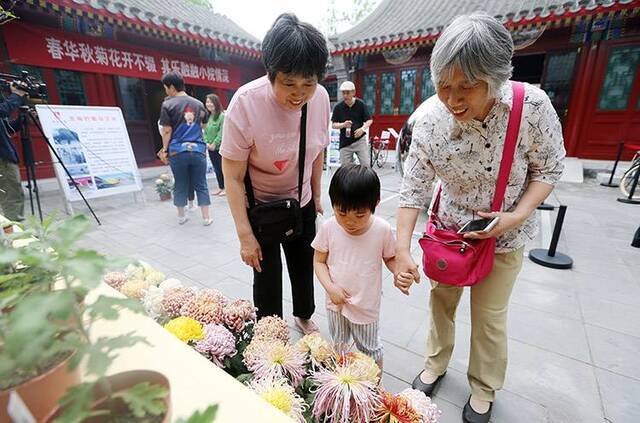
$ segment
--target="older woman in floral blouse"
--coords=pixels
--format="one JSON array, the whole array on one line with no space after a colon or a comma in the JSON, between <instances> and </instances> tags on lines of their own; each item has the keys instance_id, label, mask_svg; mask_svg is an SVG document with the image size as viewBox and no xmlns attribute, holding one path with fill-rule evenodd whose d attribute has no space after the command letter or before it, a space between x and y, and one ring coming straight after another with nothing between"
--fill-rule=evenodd
<instances>
[{"instance_id":1,"label":"older woman in floral blouse","mask_svg":"<svg viewBox=\"0 0 640 423\"><path fill-rule=\"evenodd\" d=\"M549 195L562 173L565 153L559 119L547 95L539 88L526 84L523 114L513 163L501 212L489 213L498 175L513 96L511 86L513 43L509 33L496 19L483 14L473 14L455 19L436 42L431 59L431 68L437 95L426 101L415 123L411 148L406 163L397 216L397 273L411 271L418 282L420 275L410 253L411 239L420 210L428 203L433 180L440 179L442 188L439 215L445 225L458 228L470 220L498 216L499 223L488 233L475 232L468 234L469 238L497 237L493 272L471 288L471 316L472 328L468 378L472 393L463 411L464 422L489 422L496 391L502 388L507 364L506 320L509 297L522 264L524 246L536 233L535 208ZM432 280L430 299L431 322L424 369L417 375L412 387L431 395L445 373L454 347L455 313L463 289Z\"/></svg>"}]
</instances>

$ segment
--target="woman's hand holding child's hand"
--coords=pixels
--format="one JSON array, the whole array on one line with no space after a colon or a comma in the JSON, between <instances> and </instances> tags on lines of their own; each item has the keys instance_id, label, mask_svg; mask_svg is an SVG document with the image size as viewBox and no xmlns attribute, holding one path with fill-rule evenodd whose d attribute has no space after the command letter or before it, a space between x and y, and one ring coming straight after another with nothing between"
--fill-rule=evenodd
<instances>
[{"instance_id":1,"label":"woman's hand holding child's hand","mask_svg":"<svg viewBox=\"0 0 640 423\"><path fill-rule=\"evenodd\" d=\"M394 279L394 285L402 292L406 295L409 295L409 290L414 281L414 277L411 273L407 272L400 272Z\"/></svg>"}]
</instances>

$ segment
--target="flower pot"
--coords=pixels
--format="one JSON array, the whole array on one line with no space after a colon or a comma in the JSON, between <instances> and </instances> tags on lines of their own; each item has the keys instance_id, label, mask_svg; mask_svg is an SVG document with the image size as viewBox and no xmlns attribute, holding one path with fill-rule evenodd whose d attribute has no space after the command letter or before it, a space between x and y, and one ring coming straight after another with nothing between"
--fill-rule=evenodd
<instances>
[{"instance_id":1,"label":"flower pot","mask_svg":"<svg viewBox=\"0 0 640 423\"><path fill-rule=\"evenodd\" d=\"M160 201L166 201L171 200L172 196L171 193L166 193L168 194L159 194Z\"/></svg>"},{"instance_id":2,"label":"flower pot","mask_svg":"<svg viewBox=\"0 0 640 423\"><path fill-rule=\"evenodd\" d=\"M133 370L112 375L107 378L112 392L116 392L128 389L140 383L145 382L162 386L168 390L167 394L164 399L166 411L160 422L165 423L169 423L171 419L170 385L168 379L160 373L148 370ZM106 392L102 386L98 384L94 390L93 397L95 401L94 405L92 409L105 409L109 410L109 415L112 416L120 414L126 410L126 406L121 400L115 400L111 404L107 404ZM52 422L62 414L65 409L57 407L43 420L47 423ZM84 420L83 423L98 423L104 420L100 416ZM134 423L134 419L130 419Z\"/></svg>"},{"instance_id":3,"label":"flower pot","mask_svg":"<svg viewBox=\"0 0 640 423\"><path fill-rule=\"evenodd\" d=\"M17 386L7 390L0 391L0 423L10 423L11 421L7 413L7 407L11 390L17 391L23 401L37 421L42 421L57 405L58 400L62 397L68 388L80 382L80 376L77 370L71 371L69 368L69 362L71 354L63 360L40 375L24 382Z\"/></svg>"}]
</instances>

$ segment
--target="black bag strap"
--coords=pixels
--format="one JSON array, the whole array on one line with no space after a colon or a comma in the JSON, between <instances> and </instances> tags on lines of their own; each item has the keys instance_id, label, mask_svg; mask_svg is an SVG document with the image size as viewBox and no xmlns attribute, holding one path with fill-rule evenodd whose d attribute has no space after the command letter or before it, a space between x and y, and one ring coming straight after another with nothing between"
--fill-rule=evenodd
<instances>
[{"instance_id":1,"label":"black bag strap","mask_svg":"<svg viewBox=\"0 0 640 423\"><path fill-rule=\"evenodd\" d=\"M306 132L307 110L307 103L302 108L301 114L300 133L299 147L298 166L298 202L301 203L302 189L304 174L304 170L306 150ZM249 169L247 164L247 170L245 176L245 187L249 208L254 207L256 203L253 189L249 173Z\"/></svg>"}]
</instances>

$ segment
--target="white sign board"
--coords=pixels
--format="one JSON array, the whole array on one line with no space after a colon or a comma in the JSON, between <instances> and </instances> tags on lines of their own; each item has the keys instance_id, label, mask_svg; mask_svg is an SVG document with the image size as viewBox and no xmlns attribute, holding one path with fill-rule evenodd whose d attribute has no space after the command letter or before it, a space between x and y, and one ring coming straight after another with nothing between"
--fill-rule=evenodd
<instances>
[{"instance_id":1,"label":"white sign board","mask_svg":"<svg viewBox=\"0 0 640 423\"><path fill-rule=\"evenodd\" d=\"M36 108L44 133L84 195L88 199L141 191L142 183L133 152L123 116L119 107L64 106L58 105L37 105ZM55 161L54 170L68 202L80 201L81 197L61 165ZM56 156L51 152L52 158Z\"/></svg>"},{"instance_id":2,"label":"white sign board","mask_svg":"<svg viewBox=\"0 0 640 423\"><path fill-rule=\"evenodd\" d=\"M326 155L327 157L327 168L340 167L340 154L339 150L340 138L340 130L329 128L329 137L330 141L328 146Z\"/></svg>"}]
</instances>

